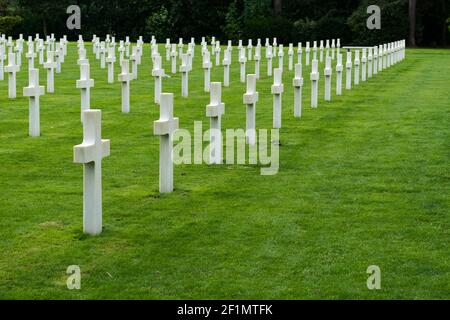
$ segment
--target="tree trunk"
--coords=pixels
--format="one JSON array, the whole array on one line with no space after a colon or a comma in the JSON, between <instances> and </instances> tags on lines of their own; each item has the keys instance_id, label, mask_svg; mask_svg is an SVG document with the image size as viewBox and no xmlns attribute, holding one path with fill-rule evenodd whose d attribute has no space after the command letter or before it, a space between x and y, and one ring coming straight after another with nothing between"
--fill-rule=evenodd
<instances>
[{"instance_id":1,"label":"tree trunk","mask_svg":"<svg viewBox=\"0 0 450 320\"><path fill-rule=\"evenodd\" d=\"M410 46L415 47L416 45L416 4L417 0L409 0L409 42Z\"/></svg>"},{"instance_id":2,"label":"tree trunk","mask_svg":"<svg viewBox=\"0 0 450 320\"><path fill-rule=\"evenodd\" d=\"M275 15L280 16L282 13L282 0L274 0L274 9Z\"/></svg>"}]
</instances>

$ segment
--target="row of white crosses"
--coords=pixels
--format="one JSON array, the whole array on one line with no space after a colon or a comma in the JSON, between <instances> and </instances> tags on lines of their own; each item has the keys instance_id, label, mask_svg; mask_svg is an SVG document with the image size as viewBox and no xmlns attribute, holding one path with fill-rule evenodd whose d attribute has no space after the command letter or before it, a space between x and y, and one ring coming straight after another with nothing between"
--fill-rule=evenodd
<instances>
[{"instance_id":1,"label":"row of white crosses","mask_svg":"<svg viewBox=\"0 0 450 320\"><path fill-rule=\"evenodd\" d=\"M39 62L47 71L47 90L50 94L54 92L54 73L61 73L61 65L64 61L64 58L67 53L67 39L65 35L56 46L55 43L55 39L53 34L47 37L46 45L44 45L44 40L39 38L39 34L36 34L34 41L32 36L28 36L27 49L25 56L28 62L28 69L29 74L34 68L34 65L37 54L35 51L35 46L39 53ZM16 41L16 46L13 42L12 37L8 37L7 41L4 34L0 39L0 80L4 80L4 72L8 73L8 84L9 98L13 99L16 98L16 77L21 68L24 40L22 34ZM45 63L43 52L47 45L47 60ZM8 63L5 67L4 63L6 56L6 49L8 52ZM54 59L56 55L56 62Z\"/></svg>"},{"instance_id":2,"label":"row of white crosses","mask_svg":"<svg viewBox=\"0 0 450 320\"><path fill-rule=\"evenodd\" d=\"M83 52L84 46L80 40L79 45L80 80L77 81L77 88L82 89L82 116L84 136L83 143L74 147L74 162L84 163L84 232L91 234L99 234L102 228L101 187L101 162L103 158L109 155L109 140L101 140L101 112L97 110L89 110L89 89L95 84L89 75L89 64ZM164 75L159 54L152 55L153 63L152 73L155 78L155 103L159 100L161 111L160 119L155 122L154 134L161 136L160 165L160 192L171 192L173 188L172 142L170 137L178 127L178 119L173 117L173 94L161 93L162 88L161 79ZM224 105L221 100L221 83L213 82L206 91L211 91L211 101L207 108L206 114L211 120L211 137L212 145L209 162L217 164L222 163L222 153L221 139L217 139L217 134L221 129L221 117L224 113ZM247 108L246 115L247 143L253 145L256 141L255 109L259 96L256 90L256 82L258 78L256 74L246 75L247 91L244 95L243 101ZM37 69L30 68L30 85L24 89L24 95L30 97L30 135L39 135L39 121L31 121L39 117L39 97L44 93L44 87L39 86L39 74ZM379 62L371 64L373 69L381 70L399 61L404 58L404 41L379 47L375 51ZM284 89L282 78L283 69L279 67L274 70L274 82L272 89L274 100L273 112L274 128L281 128L281 99ZM129 83L134 77L129 71L129 61L121 58L122 73L118 76L122 84L122 112L129 112ZM294 116L301 117L301 92L303 84L302 71L302 66L299 62L295 67L295 76L293 81L294 91ZM187 96L187 80L188 73L192 68L193 47L190 43L191 54L181 52L182 64L180 70L183 75L183 95ZM331 57L327 55L326 60L325 72L326 100L330 97ZM317 97L317 83L319 79L317 59L313 59L311 81L316 82L312 89ZM253 48L250 43L246 50L242 48L239 53L240 59L245 60L252 55ZM231 61L231 44L224 53L224 61ZM255 47L255 59L260 57L260 45ZM211 60L203 65L204 69L210 68ZM204 60L208 61L209 52L204 51ZM338 66L343 57L338 53ZM363 65L367 63L363 49ZM283 55L278 55L281 66ZM215 50L216 58L220 51ZM136 49L136 55L141 50ZM369 61L371 51L369 47Z\"/></svg>"}]
</instances>

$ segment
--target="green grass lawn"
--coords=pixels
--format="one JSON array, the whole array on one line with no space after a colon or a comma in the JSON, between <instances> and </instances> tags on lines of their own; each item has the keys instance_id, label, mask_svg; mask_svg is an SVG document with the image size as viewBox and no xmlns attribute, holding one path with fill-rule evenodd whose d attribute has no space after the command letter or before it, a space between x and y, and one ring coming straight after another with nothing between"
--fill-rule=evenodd
<instances>
[{"instance_id":1,"label":"green grass lawn","mask_svg":"<svg viewBox=\"0 0 450 320\"><path fill-rule=\"evenodd\" d=\"M61 74L55 76L55 93L41 97L41 138L28 138L28 99L21 94L28 81L26 59L18 76L18 99L8 100L6 79L0 84L0 298L7 299L287 299L403 299L448 298L450 294L450 267L449 164L450 50L408 50L405 60L339 97L335 97L335 70L333 76L333 101L323 102L323 65L320 66L319 109L310 109L309 67L304 67L303 115L301 119L293 117L292 72L287 72L287 54L285 60L283 108L283 127L280 131L280 172L273 176L261 176L259 165L182 165L174 168L174 193L161 195L158 191L159 138L153 135L153 121L159 118L159 107L153 103L153 80L151 73L150 49L147 44L138 80L131 83L131 114L122 114L117 64L114 84L107 85L107 70L101 70L88 44L87 49L95 84L91 96L91 109L102 109L102 136L111 140L111 156L103 160L103 233L95 238L82 234L82 165L73 163L73 146L82 142L82 126L80 122L80 92L74 87L79 75L75 43L71 43ZM188 99L181 98L181 74L164 80L163 91L175 93L174 114L180 118L180 127L192 130L194 121L203 120L204 131L210 126L204 112L210 96L204 92L200 48L197 44L194 69L190 76ZM222 123L224 128L245 128L245 107L241 102L246 85L239 83L239 65L234 47L230 88L223 88L223 100L226 105ZM260 81L256 84L261 98L257 105L257 128L271 129L272 125L271 78L266 77L266 64L263 58ZM79 264L81 271L81 290L68 290L66 286L66 267ZM381 269L381 290L367 290L368 265L378 265ZM222 81L222 67L214 67L211 81ZM166 72L170 72L163 45L159 45ZM45 70L41 69L41 84L46 85ZM247 69L253 71L253 62L249 62Z\"/></svg>"}]
</instances>

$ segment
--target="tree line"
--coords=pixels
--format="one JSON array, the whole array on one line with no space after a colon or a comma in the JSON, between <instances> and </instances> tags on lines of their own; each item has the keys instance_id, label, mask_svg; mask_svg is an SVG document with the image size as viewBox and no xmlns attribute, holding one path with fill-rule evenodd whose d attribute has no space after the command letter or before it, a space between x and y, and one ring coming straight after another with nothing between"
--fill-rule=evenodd
<instances>
[{"instance_id":1,"label":"tree line","mask_svg":"<svg viewBox=\"0 0 450 320\"><path fill-rule=\"evenodd\" d=\"M39 33L43 35L54 33L58 36L67 34L71 40L83 35L87 40L94 34L101 36L109 34L122 38L128 35L135 39L141 35L147 40L154 34L161 43L167 38L174 40L180 37L187 39L191 37L212 36L225 40L276 37L283 43L334 38L341 38L344 44L372 44L406 38L411 46L446 46L449 40L450 10L450 0L260 0L39 0L0 0L0 32L17 37L19 33L28 34ZM66 12L67 7L75 4L81 8L81 30L67 30L66 21L69 16ZM365 24L369 16L366 9L370 5L378 5L381 10L381 29L369 30Z\"/></svg>"}]
</instances>

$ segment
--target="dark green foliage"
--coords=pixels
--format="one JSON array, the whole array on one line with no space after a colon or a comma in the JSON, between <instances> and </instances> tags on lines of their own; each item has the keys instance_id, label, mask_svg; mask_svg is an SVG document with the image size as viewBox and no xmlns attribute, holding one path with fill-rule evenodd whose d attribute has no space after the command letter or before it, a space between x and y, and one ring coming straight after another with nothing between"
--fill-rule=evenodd
<instances>
[{"instance_id":1,"label":"dark green foliage","mask_svg":"<svg viewBox=\"0 0 450 320\"><path fill-rule=\"evenodd\" d=\"M0 34L5 34L10 35L14 33L14 29L23 22L23 19L19 16L0 16Z\"/></svg>"}]
</instances>

